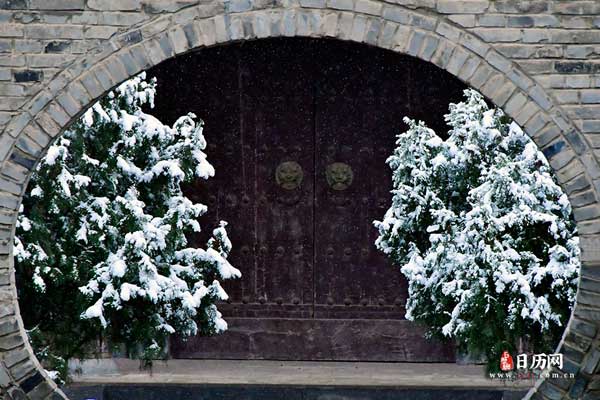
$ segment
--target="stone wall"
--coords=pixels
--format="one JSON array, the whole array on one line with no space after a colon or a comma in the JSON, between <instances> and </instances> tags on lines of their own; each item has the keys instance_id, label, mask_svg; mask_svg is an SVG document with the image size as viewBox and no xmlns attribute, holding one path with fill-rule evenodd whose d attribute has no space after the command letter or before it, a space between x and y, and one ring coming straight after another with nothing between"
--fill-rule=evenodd
<instances>
[{"instance_id":1,"label":"stone wall","mask_svg":"<svg viewBox=\"0 0 600 400\"><path fill-rule=\"evenodd\" d=\"M166 59L196 48L234 41L281 36L329 37L364 43L415 56L445 69L480 91L514 118L545 152L572 204L581 237L583 269L578 302L560 350L565 354L564 371L576 373L576 379L540 382L528 396L537 399L600 399L600 201L600 1L594 0L495 0L229 0L0 0L0 397L11 399L59 399L65 397L40 369L25 340L20 320L12 267L12 239L17 211L30 172L47 147L91 102L123 80Z\"/></svg>"}]
</instances>

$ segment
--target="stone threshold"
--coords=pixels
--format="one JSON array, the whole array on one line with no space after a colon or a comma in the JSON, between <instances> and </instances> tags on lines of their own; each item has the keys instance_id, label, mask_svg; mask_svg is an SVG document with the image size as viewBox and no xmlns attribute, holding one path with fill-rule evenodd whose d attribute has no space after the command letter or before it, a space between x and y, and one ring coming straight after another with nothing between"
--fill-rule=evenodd
<instances>
[{"instance_id":1,"label":"stone threshold","mask_svg":"<svg viewBox=\"0 0 600 400\"><path fill-rule=\"evenodd\" d=\"M141 370L139 361L122 358L111 358L107 359L74 361L70 364L72 385L108 384L125 385L171 384L178 385L257 385L298 386L309 387L313 386L403 388L445 388L527 390L535 384L531 381L506 382L487 378L484 367L480 365L459 365L452 363L393 363L371 362L285 361L259 360L199 360L177 359L154 362L152 370Z\"/></svg>"}]
</instances>

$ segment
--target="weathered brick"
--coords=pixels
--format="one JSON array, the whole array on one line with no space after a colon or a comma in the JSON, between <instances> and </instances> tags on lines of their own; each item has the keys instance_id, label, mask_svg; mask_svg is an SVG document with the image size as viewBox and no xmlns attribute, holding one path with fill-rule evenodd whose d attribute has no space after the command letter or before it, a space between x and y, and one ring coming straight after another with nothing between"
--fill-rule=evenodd
<instances>
[{"instance_id":1,"label":"weathered brick","mask_svg":"<svg viewBox=\"0 0 600 400\"><path fill-rule=\"evenodd\" d=\"M518 59L547 58L560 58L563 54L563 50L561 46L557 45L536 45L514 44L501 44L496 46L497 50L504 55L510 58Z\"/></svg>"},{"instance_id":2,"label":"weathered brick","mask_svg":"<svg viewBox=\"0 0 600 400\"><path fill-rule=\"evenodd\" d=\"M410 15L408 11L399 7L387 6L383 8L382 15L385 19L403 24L408 24L410 19Z\"/></svg>"},{"instance_id":3,"label":"weathered brick","mask_svg":"<svg viewBox=\"0 0 600 400\"><path fill-rule=\"evenodd\" d=\"M440 13L449 14L465 13L474 14L479 14L485 12L488 8L491 2L487 0L463 0L459 1L455 0L438 0L437 5L437 9Z\"/></svg>"},{"instance_id":4,"label":"weathered brick","mask_svg":"<svg viewBox=\"0 0 600 400\"><path fill-rule=\"evenodd\" d=\"M425 38L424 43L419 54L419 58L426 60L430 60L434 54L439 44L439 39L432 35L428 34Z\"/></svg>"},{"instance_id":5,"label":"weathered brick","mask_svg":"<svg viewBox=\"0 0 600 400\"><path fill-rule=\"evenodd\" d=\"M57 68L67 66L75 57L71 55L61 54L36 54L27 56L28 66L34 68L53 67Z\"/></svg>"},{"instance_id":6,"label":"weathered brick","mask_svg":"<svg viewBox=\"0 0 600 400\"><path fill-rule=\"evenodd\" d=\"M591 85L591 80L589 76L585 75L577 75L575 76L567 76L563 79L565 79L565 87L572 88L589 88Z\"/></svg>"},{"instance_id":7,"label":"weathered brick","mask_svg":"<svg viewBox=\"0 0 600 400\"><path fill-rule=\"evenodd\" d=\"M487 64L482 62L476 69L473 75L468 80L469 84L476 88L478 88L484 85L488 78L492 73L493 71Z\"/></svg>"},{"instance_id":8,"label":"weathered brick","mask_svg":"<svg viewBox=\"0 0 600 400\"><path fill-rule=\"evenodd\" d=\"M584 207L573 208L573 215L577 221L586 220L596 218L600 216L600 207L596 204L585 206ZM600 248L593 247L596 252L600 253ZM583 245L584 237L581 238L582 248L586 247ZM593 243L596 245L600 244L600 243Z\"/></svg>"},{"instance_id":9,"label":"weathered brick","mask_svg":"<svg viewBox=\"0 0 600 400\"><path fill-rule=\"evenodd\" d=\"M436 29L436 32L448 39L454 41L454 42L458 42L462 34L462 31L454 26L450 24L443 22L441 22Z\"/></svg>"},{"instance_id":10,"label":"weathered brick","mask_svg":"<svg viewBox=\"0 0 600 400\"><path fill-rule=\"evenodd\" d=\"M554 4L553 8L553 12L560 14L596 14L600 13L600 3L593 1L570 1L566 2L558 2Z\"/></svg>"},{"instance_id":11,"label":"weathered brick","mask_svg":"<svg viewBox=\"0 0 600 400\"><path fill-rule=\"evenodd\" d=\"M30 360L26 360L26 361L18 364L10 368L10 372L14 379L18 381L24 378L29 374L36 370L33 364Z\"/></svg>"},{"instance_id":12,"label":"weathered brick","mask_svg":"<svg viewBox=\"0 0 600 400\"><path fill-rule=\"evenodd\" d=\"M508 17L502 14L482 14L477 16L477 23L476 25L484 27L502 27L506 25L507 18Z\"/></svg>"},{"instance_id":13,"label":"weathered brick","mask_svg":"<svg viewBox=\"0 0 600 400\"><path fill-rule=\"evenodd\" d=\"M410 24L415 27L431 31L435 30L437 23L438 19L434 17L430 17L416 13L412 13L410 17Z\"/></svg>"},{"instance_id":14,"label":"weathered brick","mask_svg":"<svg viewBox=\"0 0 600 400\"><path fill-rule=\"evenodd\" d=\"M0 9L5 10L3 9L10 10L24 10L28 9L28 7L27 0L0 0Z\"/></svg>"},{"instance_id":15,"label":"weathered brick","mask_svg":"<svg viewBox=\"0 0 600 400\"><path fill-rule=\"evenodd\" d=\"M486 57L490 47L487 43L485 43L478 38L473 35L462 35L461 40L461 44L463 44L467 49L471 50L481 57Z\"/></svg>"},{"instance_id":16,"label":"weathered brick","mask_svg":"<svg viewBox=\"0 0 600 400\"><path fill-rule=\"evenodd\" d=\"M44 48L44 52L49 53L60 53L64 52L70 48L71 44L71 42L67 41L51 41L46 44Z\"/></svg>"},{"instance_id":17,"label":"weathered brick","mask_svg":"<svg viewBox=\"0 0 600 400\"><path fill-rule=\"evenodd\" d=\"M84 34L85 38L92 39L107 39L113 36L118 30L118 28L113 26L91 26L86 28Z\"/></svg>"},{"instance_id":18,"label":"weathered brick","mask_svg":"<svg viewBox=\"0 0 600 400\"><path fill-rule=\"evenodd\" d=\"M8 318L1 321L0 322L0 336L2 336L18 332L18 326L16 318Z\"/></svg>"},{"instance_id":19,"label":"weathered brick","mask_svg":"<svg viewBox=\"0 0 600 400\"><path fill-rule=\"evenodd\" d=\"M356 0L355 9L356 12L368 14L373 15L381 15L382 11L382 3L372 0Z\"/></svg>"},{"instance_id":20,"label":"weathered brick","mask_svg":"<svg viewBox=\"0 0 600 400\"><path fill-rule=\"evenodd\" d=\"M585 132L599 132L600 134L600 120L584 120L583 122L582 131Z\"/></svg>"},{"instance_id":21,"label":"weathered brick","mask_svg":"<svg viewBox=\"0 0 600 400\"><path fill-rule=\"evenodd\" d=\"M467 28L474 27L476 23L476 16L473 14L453 14L455 15L450 15L449 14L448 19L457 24Z\"/></svg>"},{"instance_id":22,"label":"weathered brick","mask_svg":"<svg viewBox=\"0 0 600 400\"><path fill-rule=\"evenodd\" d=\"M584 103L600 103L600 90L582 90L578 92L581 94L581 101Z\"/></svg>"},{"instance_id":23,"label":"weathered brick","mask_svg":"<svg viewBox=\"0 0 600 400\"><path fill-rule=\"evenodd\" d=\"M139 23L149 18L148 16L140 13L122 12L101 12L103 13L92 14L88 14L95 17L99 19L98 20L97 24L109 25L118 26L126 26L128 27ZM87 23L94 24L94 22L87 22ZM75 21L75 16L73 16L73 21ZM83 21L80 23L85 23Z\"/></svg>"},{"instance_id":24,"label":"weathered brick","mask_svg":"<svg viewBox=\"0 0 600 400\"><path fill-rule=\"evenodd\" d=\"M470 56L465 62L462 67L458 73L458 77L464 81L468 81L473 75L481 63L481 59L476 56Z\"/></svg>"},{"instance_id":25,"label":"weathered brick","mask_svg":"<svg viewBox=\"0 0 600 400\"><path fill-rule=\"evenodd\" d=\"M88 0L87 4L89 8L93 10L104 11L132 11L141 9L141 0L121 0L117 1L111 0Z\"/></svg>"},{"instance_id":26,"label":"weathered brick","mask_svg":"<svg viewBox=\"0 0 600 400\"><path fill-rule=\"evenodd\" d=\"M511 29L489 28L476 28L471 30L474 33L488 43L493 42L516 42L520 40L522 36L521 30L517 29Z\"/></svg>"},{"instance_id":27,"label":"weathered brick","mask_svg":"<svg viewBox=\"0 0 600 400\"><path fill-rule=\"evenodd\" d=\"M377 18L373 17L366 17L364 22L365 26L360 36L363 38L359 39L363 42L375 45L381 29L381 20ZM357 27L357 23L355 20L354 26Z\"/></svg>"},{"instance_id":28,"label":"weathered brick","mask_svg":"<svg viewBox=\"0 0 600 400\"><path fill-rule=\"evenodd\" d=\"M447 71L454 75L457 75L459 71L462 67L466 61L469 55L469 53L459 47L456 47L451 56L446 66Z\"/></svg>"},{"instance_id":29,"label":"weathered brick","mask_svg":"<svg viewBox=\"0 0 600 400\"><path fill-rule=\"evenodd\" d=\"M330 8L340 10L353 10L354 4L352 0L327 0L327 6Z\"/></svg>"},{"instance_id":30,"label":"weathered brick","mask_svg":"<svg viewBox=\"0 0 600 400\"><path fill-rule=\"evenodd\" d=\"M49 10L53 11L64 10L83 10L85 7L85 0L30 0L29 7L30 9Z\"/></svg>"},{"instance_id":31,"label":"weathered brick","mask_svg":"<svg viewBox=\"0 0 600 400\"><path fill-rule=\"evenodd\" d=\"M22 37L24 34L24 29L22 25L18 24L0 23L0 37Z\"/></svg>"},{"instance_id":32,"label":"weathered brick","mask_svg":"<svg viewBox=\"0 0 600 400\"><path fill-rule=\"evenodd\" d=\"M49 382L40 381L33 389L28 392L28 396L33 399L43 399L47 398L48 395L53 392L54 388L50 384Z\"/></svg>"},{"instance_id":33,"label":"weathered brick","mask_svg":"<svg viewBox=\"0 0 600 400\"><path fill-rule=\"evenodd\" d=\"M35 25L27 25L25 28L25 33L26 37L36 39L84 39L83 26L75 25L52 25L48 24L44 25L37 24Z\"/></svg>"}]
</instances>

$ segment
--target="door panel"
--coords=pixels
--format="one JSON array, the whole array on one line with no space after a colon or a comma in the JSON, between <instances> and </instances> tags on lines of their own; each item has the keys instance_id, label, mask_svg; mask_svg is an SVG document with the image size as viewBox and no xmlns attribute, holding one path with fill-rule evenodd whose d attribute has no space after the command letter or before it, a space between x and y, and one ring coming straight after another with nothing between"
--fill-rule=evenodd
<instances>
[{"instance_id":1,"label":"door panel","mask_svg":"<svg viewBox=\"0 0 600 400\"><path fill-rule=\"evenodd\" d=\"M277 305L262 316L310 317L312 313L313 293L312 269L314 173L313 158L312 99L305 97L274 98L262 99L246 106L249 111L245 119L254 118L257 147L257 184L258 202L256 209L257 241L259 256L257 260L257 293L260 304ZM285 309L280 307L285 304Z\"/></svg>"},{"instance_id":2,"label":"door panel","mask_svg":"<svg viewBox=\"0 0 600 400\"><path fill-rule=\"evenodd\" d=\"M377 51L369 54L374 67L366 67L360 60L365 55L348 52L328 62L318 78L315 112L316 160L316 173L315 230L319 239L315 244L316 263L315 286L316 295L315 316L322 318L402 319L404 315L405 283L398 268L392 266L384 255L375 248L374 243L378 233L371 222L381 217L389 205L391 174L385 163L393 147L401 119L396 116L408 113L408 94L406 79L396 79L400 76L407 77L410 65L403 63L385 64ZM378 116L382 114L394 114L398 120L388 125ZM387 109L388 98L404 100Z\"/></svg>"},{"instance_id":3,"label":"door panel","mask_svg":"<svg viewBox=\"0 0 600 400\"><path fill-rule=\"evenodd\" d=\"M208 205L208 212L200 221L204 231L190 237L191 245L202 247L220 219L229 221L228 231L233 244L230 262L242 271L242 279L223 282L231 300L218 306L229 325L229 331L216 337L195 337L185 341L173 338L170 351L175 358L391 361L453 361L453 347L424 340L423 329L403 318L408 286L397 268L373 246L377 233L371 221L382 217L390 202L391 177L385 161L393 149L396 134L405 129L401 117L413 114L439 128L448 101L459 99L463 86L447 74L417 60L365 46L328 40L284 39L251 42L205 50L169 61L148 72L159 77L159 93L153 114L171 124L177 116L192 111L205 120L208 160L215 166L216 176L185 188L191 199ZM418 82L425 78L434 88L422 88Z\"/></svg>"}]
</instances>

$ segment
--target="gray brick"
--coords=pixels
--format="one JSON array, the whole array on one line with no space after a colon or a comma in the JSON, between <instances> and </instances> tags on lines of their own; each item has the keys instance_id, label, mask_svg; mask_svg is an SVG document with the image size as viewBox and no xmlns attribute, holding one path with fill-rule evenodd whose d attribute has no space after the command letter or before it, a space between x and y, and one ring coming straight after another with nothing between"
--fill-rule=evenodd
<instances>
[{"instance_id":1,"label":"gray brick","mask_svg":"<svg viewBox=\"0 0 600 400\"><path fill-rule=\"evenodd\" d=\"M534 21L533 17L529 16L526 16L520 15L518 16L508 16L507 21L507 26L510 27L533 27L534 25Z\"/></svg>"},{"instance_id":2,"label":"gray brick","mask_svg":"<svg viewBox=\"0 0 600 400\"><path fill-rule=\"evenodd\" d=\"M0 366L0 387L6 388L10 386L12 382L11 383L11 379L8 374L5 368Z\"/></svg>"},{"instance_id":3,"label":"gray brick","mask_svg":"<svg viewBox=\"0 0 600 400\"><path fill-rule=\"evenodd\" d=\"M353 10L354 6L353 0L327 0L327 6L334 9L341 10Z\"/></svg>"},{"instance_id":4,"label":"gray brick","mask_svg":"<svg viewBox=\"0 0 600 400\"><path fill-rule=\"evenodd\" d=\"M10 318L0 321L0 336L2 336L18 332L19 331L17 322L15 318Z\"/></svg>"},{"instance_id":5,"label":"gray brick","mask_svg":"<svg viewBox=\"0 0 600 400\"><path fill-rule=\"evenodd\" d=\"M489 28L476 28L471 31L473 32L487 42L516 42L520 40L522 35L521 30L517 29L511 29Z\"/></svg>"},{"instance_id":6,"label":"gray brick","mask_svg":"<svg viewBox=\"0 0 600 400\"><path fill-rule=\"evenodd\" d=\"M232 0L229 4L229 11L234 13L248 11L252 9L252 1L250 0Z\"/></svg>"},{"instance_id":7,"label":"gray brick","mask_svg":"<svg viewBox=\"0 0 600 400\"><path fill-rule=\"evenodd\" d=\"M380 35L378 39L378 46L385 48L391 48L395 34L397 29L396 23L386 22Z\"/></svg>"},{"instance_id":8,"label":"gray brick","mask_svg":"<svg viewBox=\"0 0 600 400\"><path fill-rule=\"evenodd\" d=\"M39 39L84 39L83 26L73 25L37 25L29 25L25 27L25 33L28 38Z\"/></svg>"},{"instance_id":9,"label":"gray brick","mask_svg":"<svg viewBox=\"0 0 600 400\"><path fill-rule=\"evenodd\" d=\"M365 42L372 45L376 45L379 35L381 31L381 20L377 18L369 18L368 22L367 31L365 37Z\"/></svg>"},{"instance_id":10,"label":"gray brick","mask_svg":"<svg viewBox=\"0 0 600 400\"><path fill-rule=\"evenodd\" d=\"M576 208L573 208L573 215L577 221L587 220L599 217L600 215L600 207L595 204ZM600 249L595 247L594 251L598 251Z\"/></svg>"},{"instance_id":11,"label":"gray brick","mask_svg":"<svg viewBox=\"0 0 600 400\"><path fill-rule=\"evenodd\" d=\"M64 93L57 97L58 102L62 107L71 117L76 115L80 110L80 104L68 93Z\"/></svg>"},{"instance_id":12,"label":"gray brick","mask_svg":"<svg viewBox=\"0 0 600 400\"><path fill-rule=\"evenodd\" d=\"M569 58L582 59L586 59L591 56L596 56L600 55L600 46L594 45L567 45L565 49L565 56Z\"/></svg>"},{"instance_id":13,"label":"gray brick","mask_svg":"<svg viewBox=\"0 0 600 400\"><path fill-rule=\"evenodd\" d=\"M478 16L477 21L477 25L484 27L502 27L506 25L507 17L501 14L483 14Z\"/></svg>"},{"instance_id":14,"label":"gray brick","mask_svg":"<svg viewBox=\"0 0 600 400\"><path fill-rule=\"evenodd\" d=\"M401 8L392 6L386 6L383 10L382 16L386 19L403 24L408 24L410 19L410 14L405 10Z\"/></svg>"},{"instance_id":15,"label":"gray brick","mask_svg":"<svg viewBox=\"0 0 600 400\"><path fill-rule=\"evenodd\" d=\"M596 14L600 13L600 3L593 1L570 1L568 2L558 2L554 4L553 11L558 14Z\"/></svg>"},{"instance_id":16,"label":"gray brick","mask_svg":"<svg viewBox=\"0 0 600 400\"><path fill-rule=\"evenodd\" d=\"M28 396L33 399L46 399L49 394L53 392L53 387L47 382L41 382L41 383L37 385L34 389L29 392L28 391Z\"/></svg>"},{"instance_id":17,"label":"gray brick","mask_svg":"<svg viewBox=\"0 0 600 400\"><path fill-rule=\"evenodd\" d=\"M471 50L480 56L485 57L491 47L473 35L463 35L461 42L465 47Z\"/></svg>"},{"instance_id":18,"label":"gray brick","mask_svg":"<svg viewBox=\"0 0 600 400\"><path fill-rule=\"evenodd\" d=\"M465 62L459 72L458 75L459 78L464 81L468 81L473 75L479 66L481 62L480 58L476 56L470 56Z\"/></svg>"},{"instance_id":19,"label":"gray brick","mask_svg":"<svg viewBox=\"0 0 600 400\"><path fill-rule=\"evenodd\" d=\"M470 14L479 14L485 12L488 8L491 3L487 0L463 0L459 1L455 0L438 0L437 5L437 9L440 13L451 14L469 13Z\"/></svg>"},{"instance_id":20,"label":"gray brick","mask_svg":"<svg viewBox=\"0 0 600 400\"><path fill-rule=\"evenodd\" d=\"M9 368L18 363L25 360L29 357L29 352L24 348L8 351L4 353L4 362L8 368Z\"/></svg>"},{"instance_id":21,"label":"gray brick","mask_svg":"<svg viewBox=\"0 0 600 400\"><path fill-rule=\"evenodd\" d=\"M29 7L30 9L49 10L55 11L60 10L83 10L85 7L85 0L30 0Z\"/></svg>"},{"instance_id":22,"label":"gray brick","mask_svg":"<svg viewBox=\"0 0 600 400\"><path fill-rule=\"evenodd\" d=\"M122 12L102 12L100 15L96 14L98 21L97 23L100 24L118 26L126 26L128 27L139 23L149 18L145 15L140 13ZM76 16L72 16L74 22ZM94 22L87 22L92 24Z\"/></svg>"},{"instance_id":23,"label":"gray brick","mask_svg":"<svg viewBox=\"0 0 600 400\"><path fill-rule=\"evenodd\" d=\"M470 77L468 82L475 88L478 88L483 86L489 77L492 73L492 69L482 62L477 68L474 74Z\"/></svg>"},{"instance_id":24,"label":"gray brick","mask_svg":"<svg viewBox=\"0 0 600 400\"><path fill-rule=\"evenodd\" d=\"M439 44L439 39L433 36L429 35L427 35L425 39L425 42L422 47L420 54L420 58L426 60L430 60L431 58L434 54Z\"/></svg>"},{"instance_id":25,"label":"gray brick","mask_svg":"<svg viewBox=\"0 0 600 400\"><path fill-rule=\"evenodd\" d=\"M446 66L447 71L454 75L458 75L459 71L466 61L469 55L466 51L462 50L460 47L456 47L452 54L452 55Z\"/></svg>"},{"instance_id":26,"label":"gray brick","mask_svg":"<svg viewBox=\"0 0 600 400\"><path fill-rule=\"evenodd\" d=\"M376 1L370 0L356 0L355 9L356 12L368 14L373 15L381 15L382 11L382 3Z\"/></svg>"},{"instance_id":27,"label":"gray brick","mask_svg":"<svg viewBox=\"0 0 600 400\"><path fill-rule=\"evenodd\" d=\"M113 26L91 26L86 28L84 34L85 38L92 39L107 39L111 37L118 32L118 28Z\"/></svg>"},{"instance_id":28,"label":"gray brick","mask_svg":"<svg viewBox=\"0 0 600 400\"><path fill-rule=\"evenodd\" d=\"M449 24L442 22L441 22L436 29L436 32L452 41L457 42L458 42L461 36L462 32L461 30Z\"/></svg>"},{"instance_id":29,"label":"gray brick","mask_svg":"<svg viewBox=\"0 0 600 400\"><path fill-rule=\"evenodd\" d=\"M473 14L456 14L454 15L450 15L449 14L448 19L457 24L467 28L474 27L476 23L476 16Z\"/></svg>"},{"instance_id":30,"label":"gray brick","mask_svg":"<svg viewBox=\"0 0 600 400\"><path fill-rule=\"evenodd\" d=\"M19 24L0 23L0 37L23 37L24 31L23 26Z\"/></svg>"},{"instance_id":31,"label":"gray brick","mask_svg":"<svg viewBox=\"0 0 600 400\"><path fill-rule=\"evenodd\" d=\"M414 13L410 17L410 24L415 27L420 28L427 30L432 31L436 28L437 18L426 16Z\"/></svg>"},{"instance_id":32,"label":"gray brick","mask_svg":"<svg viewBox=\"0 0 600 400\"><path fill-rule=\"evenodd\" d=\"M28 7L27 0L0 0L0 9L13 10L24 10L28 9Z\"/></svg>"},{"instance_id":33,"label":"gray brick","mask_svg":"<svg viewBox=\"0 0 600 400\"><path fill-rule=\"evenodd\" d=\"M584 120L583 122L582 131L585 132L596 133L600 133L600 120Z\"/></svg>"},{"instance_id":34,"label":"gray brick","mask_svg":"<svg viewBox=\"0 0 600 400\"><path fill-rule=\"evenodd\" d=\"M15 52L22 53L38 53L42 52L44 48L44 44L38 40L18 39L14 39L14 48Z\"/></svg>"},{"instance_id":35,"label":"gray brick","mask_svg":"<svg viewBox=\"0 0 600 400\"><path fill-rule=\"evenodd\" d=\"M11 368L10 367L10 372L14 379L18 381L24 378L29 374L36 370L33 364L30 360L28 360L24 362L16 365Z\"/></svg>"},{"instance_id":36,"label":"gray brick","mask_svg":"<svg viewBox=\"0 0 600 400\"><path fill-rule=\"evenodd\" d=\"M440 40L438 47L434 55L431 60L434 64L441 68L445 68L448 63L453 52L456 46L447 40Z\"/></svg>"},{"instance_id":37,"label":"gray brick","mask_svg":"<svg viewBox=\"0 0 600 400\"><path fill-rule=\"evenodd\" d=\"M581 96L581 101L584 103L600 103L600 90L582 90L581 92L580 90Z\"/></svg>"},{"instance_id":38,"label":"gray brick","mask_svg":"<svg viewBox=\"0 0 600 400\"><path fill-rule=\"evenodd\" d=\"M141 9L141 0L121 0L117 1L111 0L88 0L87 4L89 8L93 10L106 11L130 11L137 10Z\"/></svg>"}]
</instances>

